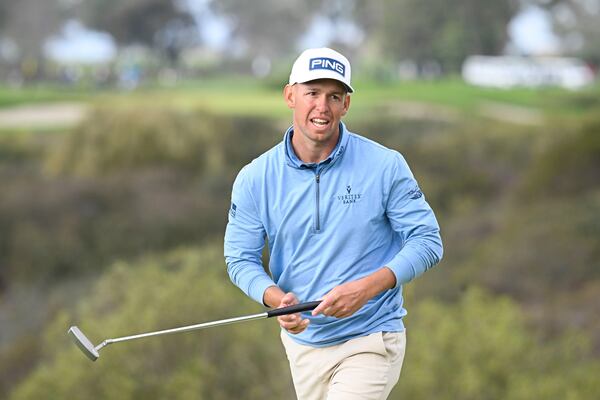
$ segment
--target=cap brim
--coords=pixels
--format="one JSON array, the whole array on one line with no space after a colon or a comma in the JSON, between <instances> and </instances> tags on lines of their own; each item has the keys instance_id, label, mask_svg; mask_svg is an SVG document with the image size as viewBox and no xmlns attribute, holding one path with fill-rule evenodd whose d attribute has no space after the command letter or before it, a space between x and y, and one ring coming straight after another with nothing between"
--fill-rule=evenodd
<instances>
[{"instance_id":1,"label":"cap brim","mask_svg":"<svg viewBox=\"0 0 600 400\"><path fill-rule=\"evenodd\" d=\"M327 77L318 77L320 78L308 79L310 80L301 81L289 82L290 86L291 85L298 83L302 83L302 84L314 81L321 80L329 79L330 80L334 80L340 83L345 87L347 92L349 93L353 93L355 91L352 87L341 80L335 78Z\"/></svg>"}]
</instances>

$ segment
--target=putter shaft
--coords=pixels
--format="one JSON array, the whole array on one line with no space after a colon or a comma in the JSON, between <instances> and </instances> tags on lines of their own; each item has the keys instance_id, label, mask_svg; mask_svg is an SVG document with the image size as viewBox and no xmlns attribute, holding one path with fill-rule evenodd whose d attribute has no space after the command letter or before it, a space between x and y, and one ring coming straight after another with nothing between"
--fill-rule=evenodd
<instances>
[{"instance_id":1,"label":"putter shaft","mask_svg":"<svg viewBox=\"0 0 600 400\"><path fill-rule=\"evenodd\" d=\"M161 335L186 332L208 328L253 320L268 318L268 312L232 318L186 326L147 333L121 337L104 340L102 343L95 347L96 351L112 343L120 342Z\"/></svg>"},{"instance_id":2,"label":"putter shaft","mask_svg":"<svg viewBox=\"0 0 600 400\"><path fill-rule=\"evenodd\" d=\"M107 339L95 347L92 343L77 326L73 326L68 330L68 334L71 335L75 343L85 355L93 361L96 361L99 357L99 350L112 343L116 343L126 341L155 336L192 331L196 330L254 320L274 317L313 310L320 304L320 301L314 301L276 309L272 309L266 312L250 315L231 318L181 327L151 332L115 338Z\"/></svg>"}]
</instances>

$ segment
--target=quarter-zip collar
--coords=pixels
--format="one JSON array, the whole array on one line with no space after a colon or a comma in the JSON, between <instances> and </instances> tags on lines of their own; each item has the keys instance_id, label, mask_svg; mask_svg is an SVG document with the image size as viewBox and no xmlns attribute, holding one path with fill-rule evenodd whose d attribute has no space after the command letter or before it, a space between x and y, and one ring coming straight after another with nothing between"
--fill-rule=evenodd
<instances>
[{"instance_id":1,"label":"quarter-zip collar","mask_svg":"<svg viewBox=\"0 0 600 400\"><path fill-rule=\"evenodd\" d=\"M315 168L318 169L323 166L334 163L337 159L341 157L347 147L349 136L345 126L341 121L339 124L339 132L340 132L337 144L328 157L324 160L318 163L306 163L298 158L293 149L291 140L294 133L293 126L289 127L284 136L284 144L285 160L287 165L294 168L299 169Z\"/></svg>"}]
</instances>

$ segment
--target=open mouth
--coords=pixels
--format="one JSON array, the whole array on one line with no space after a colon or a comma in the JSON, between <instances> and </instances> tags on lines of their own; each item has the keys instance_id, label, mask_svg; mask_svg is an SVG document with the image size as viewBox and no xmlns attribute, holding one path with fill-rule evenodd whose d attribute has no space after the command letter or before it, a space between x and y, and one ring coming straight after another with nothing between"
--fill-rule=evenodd
<instances>
[{"instance_id":1,"label":"open mouth","mask_svg":"<svg viewBox=\"0 0 600 400\"><path fill-rule=\"evenodd\" d=\"M321 118L313 118L309 120L315 125L319 127L322 127L327 126L330 122L330 120Z\"/></svg>"}]
</instances>

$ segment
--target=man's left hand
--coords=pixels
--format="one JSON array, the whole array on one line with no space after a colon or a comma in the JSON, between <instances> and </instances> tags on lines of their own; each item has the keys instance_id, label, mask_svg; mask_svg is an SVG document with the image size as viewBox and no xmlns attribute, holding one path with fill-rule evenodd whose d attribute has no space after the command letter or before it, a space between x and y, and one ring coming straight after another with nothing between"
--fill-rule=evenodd
<instances>
[{"instance_id":1,"label":"man's left hand","mask_svg":"<svg viewBox=\"0 0 600 400\"><path fill-rule=\"evenodd\" d=\"M371 298L383 291L394 287L396 283L395 275L389 268L384 267L374 273L361 279L342 284L335 287L323 297L320 305L311 312L313 316L320 314L341 318L347 317L352 315L357 311Z\"/></svg>"},{"instance_id":2,"label":"man's left hand","mask_svg":"<svg viewBox=\"0 0 600 400\"><path fill-rule=\"evenodd\" d=\"M320 314L341 318L347 317L353 314L363 306L367 302L369 298L366 294L365 286L361 279L340 285L334 288L324 296L319 306L312 311L313 316Z\"/></svg>"}]
</instances>

